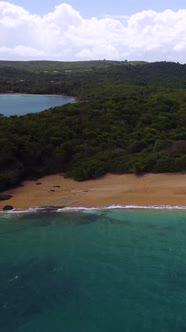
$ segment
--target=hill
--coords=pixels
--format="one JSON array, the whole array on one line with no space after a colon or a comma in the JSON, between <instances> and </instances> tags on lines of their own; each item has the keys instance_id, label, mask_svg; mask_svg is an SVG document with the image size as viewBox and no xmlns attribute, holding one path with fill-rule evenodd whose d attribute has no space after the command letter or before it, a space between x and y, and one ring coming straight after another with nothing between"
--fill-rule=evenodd
<instances>
[{"instance_id":1,"label":"hill","mask_svg":"<svg viewBox=\"0 0 186 332\"><path fill-rule=\"evenodd\" d=\"M40 62L0 62L0 92L12 90L18 92L47 93L61 93L78 96L80 101L74 104L58 107L36 114L30 114L23 116L0 117L0 190L17 185L24 179L43 176L48 174L63 173L78 180L82 180L99 177L108 172L115 173L132 173L141 174L151 172L186 172L186 99L185 95L186 75L186 66L175 63L145 63L133 64L125 62L96 61L72 63Z\"/></svg>"}]
</instances>

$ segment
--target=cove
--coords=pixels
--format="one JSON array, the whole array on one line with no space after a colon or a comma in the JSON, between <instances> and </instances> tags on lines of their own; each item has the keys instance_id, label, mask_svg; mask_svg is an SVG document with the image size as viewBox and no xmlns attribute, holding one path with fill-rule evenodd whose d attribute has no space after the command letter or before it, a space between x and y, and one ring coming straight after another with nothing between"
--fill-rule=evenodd
<instances>
[{"instance_id":1,"label":"cove","mask_svg":"<svg viewBox=\"0 0 186 332\"><path fill-rule=\"evenodd\" d=\"M76 102L74 97L58 95L42 95L20 94L0 94L0 114L2 114L6 116L17 115L17 116L24 115L28 113L36 113L48 109L52 107L61 106L65 104Z\"/></svg>"}]
</instances>

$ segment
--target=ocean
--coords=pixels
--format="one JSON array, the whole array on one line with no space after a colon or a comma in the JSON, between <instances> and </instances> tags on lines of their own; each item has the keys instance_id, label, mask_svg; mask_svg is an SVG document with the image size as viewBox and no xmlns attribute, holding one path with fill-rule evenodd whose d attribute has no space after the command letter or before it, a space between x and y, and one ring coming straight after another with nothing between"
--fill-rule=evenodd
<instances>
[{"instance_id":1,"label":"ocean","mask_svg":"<svg viewBox=\"0 0 186 332\"><path fill-rule=\"evenodd\" d=\"M186 332L186 210L107 209L103 210L89 210L48 211L25 213L10 213L0 214L0 332L143 332Z\"/></svg>"},{"instance_id":2,"label":"ocean","mask_svg":"<svg viewBox=\"0 0 186 332\"><path fill-rule=\"evenodd\" d=\"M28 113L36 113L48 109L52 107L60 106L65 104L74 102L75 98L73 97L57 95L46 95L12 94L0 94L0 114L2 114L6 116L16 115L21 116L19 115L24 115Z\"/></svg>"}]
</instances>

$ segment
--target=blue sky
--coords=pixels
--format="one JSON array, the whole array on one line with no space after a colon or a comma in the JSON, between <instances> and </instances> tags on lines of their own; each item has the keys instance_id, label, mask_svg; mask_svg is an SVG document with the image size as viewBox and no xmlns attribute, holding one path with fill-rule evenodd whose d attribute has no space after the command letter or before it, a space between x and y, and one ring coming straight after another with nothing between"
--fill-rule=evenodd
<instances>
[{"instance_id":1,"label":"blue sky","mask_svg":"<svg viewBox=\"0 0 186 332\"><path fill-rule=\"evenodd\" d=\"M88 0L70 0L64 3L59 0L18 0L0 1L0 59L9 60L59 60L63 61L90 60L99 60L103 59L120 60L171 61L186 63L186 0L164 0L160 1L144 0L93 0L89 2Z\"/></svg>"},{"instance_id":2,"label":"blue sky","mask_svg":"<svg viewBox=\"0 0 186 332\"><path fill-rule=\"evenodd\" d=\"M100 18L107 14L114 15L130 15L140 11L147 10L151 9L159 12L168 9L175 11L186 8L186 0L149 0L86 0L70 0L65 2L71 5L74 9L79 11L81 15L85 18L89 18L93 16ZM60 0L12 0L11 3L18 5L23 7L32 13L39 14L45 14L53 10L56 5L63 3L64 2Z\"/></svg>"}]
</instances>

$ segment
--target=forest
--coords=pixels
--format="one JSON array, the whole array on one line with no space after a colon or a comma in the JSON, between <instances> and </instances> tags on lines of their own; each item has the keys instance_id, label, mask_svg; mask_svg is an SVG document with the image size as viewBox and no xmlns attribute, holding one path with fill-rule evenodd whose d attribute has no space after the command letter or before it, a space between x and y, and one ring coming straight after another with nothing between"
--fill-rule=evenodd
<instances>
[{"instance_id":1,"label":"forest","mask_svg":"<svg viewBox=\"0 0 186 332\"><path fill-rule=\"evenodd\" d=\"M167 62L145 63L147 62L109 61L97 61L77 62L71 63L43 61L17 62L0 61L0 93L19 92L23 93L60 94L76 96L78 102L51 109L38 113L21 116L0 116L0 191L19 185L24 179L33 179L50 174L62 173L67 177L72 177L79 181L97 178L109 172L118 174L127 173L134 173L140 176L146 173L181 172L186 172L186 66L178 63Z\"/></svg>"}]
</instances>

